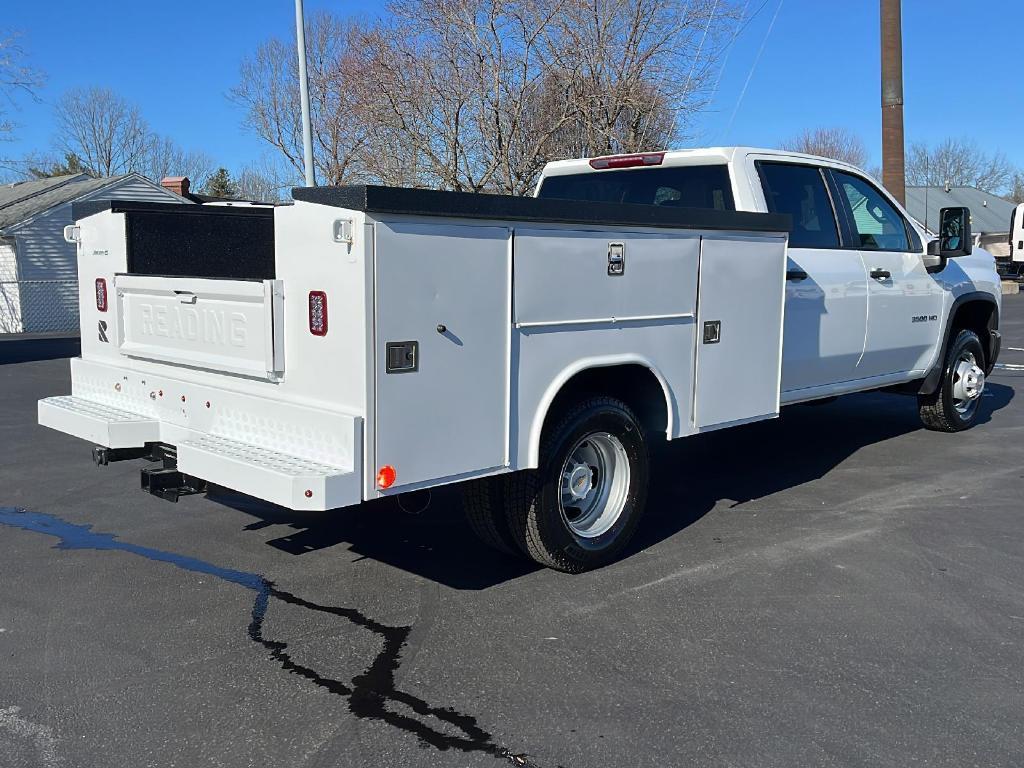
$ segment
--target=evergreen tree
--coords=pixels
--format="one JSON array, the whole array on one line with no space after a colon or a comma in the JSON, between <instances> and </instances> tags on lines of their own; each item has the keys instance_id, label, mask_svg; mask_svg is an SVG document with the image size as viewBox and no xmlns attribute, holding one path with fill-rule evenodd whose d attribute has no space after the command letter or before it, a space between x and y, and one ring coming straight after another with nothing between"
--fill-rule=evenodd
<instances>
[{"instance_id":1,"label":"evergreen tree","mask_svg":"<svg viewBox=\"0 0 1024 768\"><path fill-rule=\"evenodd\" d=\"M202 190L203 194L215 197L226 198L237 197L238 193L238 185L231 177L229 172L226 168L220 167L209 179L204 186Z\"/></svg>"},{"instance_id":2,"label":"evergreen tree","mask_svg":"<svg viewBox=\"0 0 1024 768\"><path fill-rule=\"evenodd\" d=\"M72 152L66 153L63 161L51 161L39 167L33 166L29 166L29 172L34 179L41 179L67 175L86 174L93 175L88 168L84 166L79 156Z\"/></svg>"}]
</instances>

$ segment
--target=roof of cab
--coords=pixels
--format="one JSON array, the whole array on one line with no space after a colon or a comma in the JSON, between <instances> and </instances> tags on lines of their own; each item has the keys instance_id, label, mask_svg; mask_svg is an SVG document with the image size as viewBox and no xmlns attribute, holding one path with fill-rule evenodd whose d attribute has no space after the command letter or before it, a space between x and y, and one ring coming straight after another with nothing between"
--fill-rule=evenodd
<instances>
[{"instance_id":1,"label":"roof of cab","mask_svg":"<svg viewBox=\"0 0 1024 768\"><path fill-rule=\"evenodd\" d=\"M739 146L665 150L661 164L644 166L650 168L692 164L709 161L727 163L751 155L768 156L798 162L802 161L817 164L825 164L837 167L856 168L846 163L828 158L785 150ZM542 176L562 175L584 171L599 173L603 170L591 168L589 164L593 157L549 162L542 171ZM639 152L623 154L627 155L640 155L652 153Z\"/></svg>"}]
</instances>

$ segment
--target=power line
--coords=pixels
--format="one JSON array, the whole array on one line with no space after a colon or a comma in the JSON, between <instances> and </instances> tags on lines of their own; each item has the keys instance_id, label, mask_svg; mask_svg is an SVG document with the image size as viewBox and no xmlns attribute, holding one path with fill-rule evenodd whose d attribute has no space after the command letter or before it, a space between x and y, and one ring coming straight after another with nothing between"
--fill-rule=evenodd
<instances>
[{"instance_id":1,"label":"power line","mask_svg":"<svg viewBox=\"0 0 1024 768\"><path fill-rule=\"evenodd\" d=\"M727 65L732 46L742 32L764 7L769 0L764 0L761 5L755 13L749 17L743 25L734 33L724 49L725 54L709 98L713 99L716 96L722 76ZM750 4L750 0L746 0L741 16L745 16Z\"/></svg>"},{"instance_id":2,"label":"power line","mask_svg":"<svg viewBox=\"0 0 1024 768\"><path fill-rule=\"evenodd\" d=\"M699 58L710 27L718 7L719 0L715 0L714 4L710 13L702 36L693 60L690 71L687 78L686 84L683 91L684 95L689 93L689 86ZM689 11L689 3L686 10Z\"/></svg>"},{"instance_id":3,"label":"power line","mask_svg":"<svg viewBox=\"0 0 1024 768\"><path fill-rule=\"evenodd\" d=\"M722 138L727 138L731 130L735 118L752 78L757 65L762 55L775 24L784 2L784 0L779 0L779 3L773 16L757 54L753 62L743 87L740 93L726 129Z\"/></svg>"}]
</instances>

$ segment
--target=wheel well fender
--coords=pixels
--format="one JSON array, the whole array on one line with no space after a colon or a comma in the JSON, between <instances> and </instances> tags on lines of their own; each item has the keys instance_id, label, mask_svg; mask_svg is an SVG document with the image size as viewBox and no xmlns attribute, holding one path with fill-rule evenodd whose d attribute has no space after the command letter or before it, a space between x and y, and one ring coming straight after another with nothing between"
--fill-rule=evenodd
<instances>
[{"instance_id":1,"label":"wheel well fender","mask_svg":"<svg viewBox=\"0 0 1024 768\"><path fill-rule=\"evenodd\" d=\"M985 371L990 372L998 352L998 304L991 294L983 292L971 292L957 297L950 308L936 359L923 381L919 390L920 394L931 394L938 390L941 383L948 344L958 330L973 330L980 338L986 357Z\"/></svg>"},{"instance_id":2,"label":"wheel well fender","mask_svg":"<svg viewBox=\"0 0 1024 768\"><path fill-rule=\"evenodd\" d=\"M527 466L538 467L541 440L550 415L556 413L562 405L589 394L600 394L614 396L626 402L636 413L646 431L650 433L662 432L667 438L672 436L678 417L674 397L665 377L654 363L642 356L629 354L580 359L562 369L545 390L535 411L530 427Z\"/></svg>"}]
</instances>

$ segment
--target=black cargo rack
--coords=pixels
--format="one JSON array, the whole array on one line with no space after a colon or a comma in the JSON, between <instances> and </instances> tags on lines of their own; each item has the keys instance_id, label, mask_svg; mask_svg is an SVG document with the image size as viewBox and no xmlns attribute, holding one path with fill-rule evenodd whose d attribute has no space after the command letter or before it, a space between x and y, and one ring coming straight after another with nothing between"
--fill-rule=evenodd
<instances>
[{"instance_id":1,"label":"black cargo rack","mask_svg":"<svg viewBox=\"0 0 1024 768\"><path fill-rule=\"evenodd\" d=\"M453 217L479 219L621 226L680 228L703 230L749 231L786 233L790 230L789 215L693 208L684 208L511 196L369 185L334 187L302 187L291 190L295 200L373 213Z\"/></svg>"}]
</instances>

